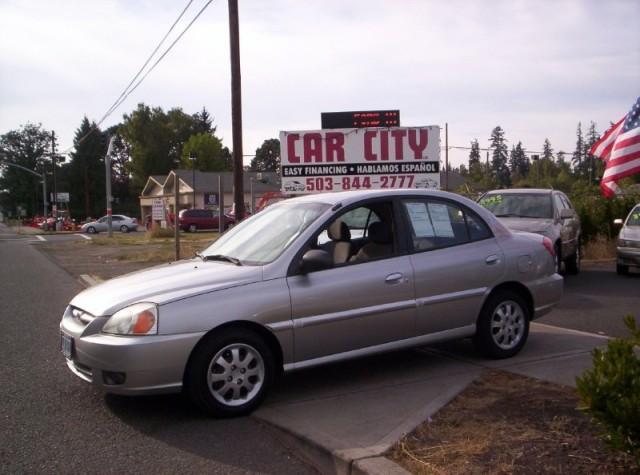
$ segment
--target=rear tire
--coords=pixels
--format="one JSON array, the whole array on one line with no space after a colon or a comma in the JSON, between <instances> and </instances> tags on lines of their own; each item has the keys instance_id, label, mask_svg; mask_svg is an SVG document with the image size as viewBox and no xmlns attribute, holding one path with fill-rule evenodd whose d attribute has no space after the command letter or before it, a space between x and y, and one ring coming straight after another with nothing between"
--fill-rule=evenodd
<instances>
[{"instance_id":1,"label":"rear tire","mask_svg":"<svg viewBox=\"0 0 640 475\"><path fill-rule=\"evenodd\" d=\"M120 231L123 233L127 233L129 232L129 228L125 225L123 225L120 227Z\"/></svg>"},{"instance_id":2,"label":"rear tire","mask_svg":"<svg viewBox=\"0 0 640 475\"><path fill-rule=\"evenodd\" d=\"M189 232L194 233L198 230L196 229L198 229L196 224L190 224L188 227Z\"/></svg>"},{"instance_id":3,"label":"rear tire","mask_svg":"<svg viewBox=\"0 0 640 475\"><path fill-rule=\"evenodd\" d=\"M273 383L275 371L274 357L270 348L262 338L253 332L245 329L231 328L206 336L195 348L189 361L185 374L185 389L191 400L202 410L209 415L216 417L234 417L247 414L259 406Z\"/></svg>"},{"instance_id":4,"label":"rear tire","mask_svg":"<svg viewBox=\"0 0 640 475\"><path fill-rule=\"evenodd\" d=\"M561 274L562 266L562 264L561 247L559 243L556 243L554 247L555 253L555 271L557 274Z\"/></svg>"},{"instance_id":5,"label":"rear tire","mask_svg":"<svg viewBox=\"0 0 640 475\"><path fill-rule=\"evenodd\" d=\"M91 226L87 228L87 233L92 234L96 234L97 232L95 228L96 227Z\"/></svg>"},{"instance_id":6,"label":"rear tire","mask_svg":"<svg viewBox=\"0 0 640 475\"><path fill-rule=\"evenodd\" d=\"M519 294L510 290L500 290L489 297L482 309L478 321L474 342L478 350L483 354L496 359L507 358L515 355L522 349L528 337L529 329L530 313L525 301Z\"/></svg>"},{"instance_id":7,"label":"rear tire","mask_svg":"<svg viewBox=\"0 0 640 475\"><path fill-rule=\"evenodd\" d=\"M581 256L581 244L579 239L577 244L576 251L573 256L566 260L565 263L566 272L569 274L575 275L580 272Z\"/></svg>"},{"instance_id":8,"label":"rear tire","mask_svg":"<svg viewBox=\"0 0 640 475\"><path fill-rule=\"evenodd\" d=\"M625 265L617 264L616 267L616 271L618 275L628 275L629 271L629 267Z\"/></svg>"}]
</instances>

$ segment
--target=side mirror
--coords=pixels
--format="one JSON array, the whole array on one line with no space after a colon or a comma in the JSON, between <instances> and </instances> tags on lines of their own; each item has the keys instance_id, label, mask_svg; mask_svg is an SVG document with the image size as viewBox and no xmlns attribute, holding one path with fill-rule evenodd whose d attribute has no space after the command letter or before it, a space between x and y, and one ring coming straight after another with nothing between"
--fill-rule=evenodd
<instances>
[{"instance_id":1,"label":"side mirror","mask_svg":"<svg viewBox=\"0 0 640 475\"><path fill-rule=\"evenodd\" d=\"M619 218L613 221L614 225L617 225L622 226L623 224L623 220Z\"/></svg>"},{"instance_id":2,"label":"side mirror","mask_svg":"<svg viewBox=\"0 0 640 475\"><path fill-rule=\"evenodd\" d=\"M304 274L311 272L327 269L333 267L333 260L329 253L323 250L311 249L306 252L303 256L300 271Z\"/></svg>"},{"instance_id":3,"label":"side mirror","mask_svg":"<svg viewBox=\"0 0 640 475\"><path fill-rule=\"evenodd\" d=\"M574 210L567 208L563 208L565 209L560 210L560 218L563 219L569 219L574 217L576 215L575 214Z\"/></svg>"}]
</instances>

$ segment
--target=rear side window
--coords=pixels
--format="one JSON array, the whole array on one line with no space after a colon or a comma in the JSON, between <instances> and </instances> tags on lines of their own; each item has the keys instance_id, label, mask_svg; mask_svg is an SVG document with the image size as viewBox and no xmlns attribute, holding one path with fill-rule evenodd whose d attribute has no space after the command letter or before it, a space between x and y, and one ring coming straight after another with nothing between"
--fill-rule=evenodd
<instances>
[{"instance_id":1,"label":"rear side window","mask_svg":"<svg viewBox=\"0 0 640 475\"><path fill-rule=\"evenodd\" d=\"M491 232L483 221L474 213L466 212L455 204L427 200L403 201L403 203L410 226L410 232L413 250L419 251L452 246L491 237Z\"/></svg>"}]
</instances>

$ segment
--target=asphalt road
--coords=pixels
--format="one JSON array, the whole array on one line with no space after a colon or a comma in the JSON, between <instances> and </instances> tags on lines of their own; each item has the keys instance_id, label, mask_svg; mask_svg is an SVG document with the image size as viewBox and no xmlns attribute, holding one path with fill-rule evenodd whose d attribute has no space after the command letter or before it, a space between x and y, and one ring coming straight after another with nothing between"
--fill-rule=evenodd
<instances>
[{"instance_id":1,"label":"asphalt road","mask_svg":"<svg viewBox=\"0 0 640 475\"><path fill-rule=\"evenodd\" d=\"M608 336L628 336L628 331L623 322L623 317L629 314L633 315L640 326L640 272L633 271L627 276L620 276L616 274L615 261L583 263L581 273L575 276L565 276L564 285L564 295L559 305L548 315L537 321L543 323Z\"/></svg>"},{"instance_id":2,"label":"asphalt road","mask_svg":"<svg viewBox=\"0 0 640 475\"><path fill-rule=\"evenodd\" d=\"M269 430L250 418L219 420L205 418L179 396L132 398L101 395L69 372L58 349L60 316L71 297L80 290L78 282L35 249L37 239L9 234L6 228L0 224L0 331L2 335L0 385L0 473L247 473L302 474L315 472L295 458L275 440Z\"/></svg>"}]
</instances>

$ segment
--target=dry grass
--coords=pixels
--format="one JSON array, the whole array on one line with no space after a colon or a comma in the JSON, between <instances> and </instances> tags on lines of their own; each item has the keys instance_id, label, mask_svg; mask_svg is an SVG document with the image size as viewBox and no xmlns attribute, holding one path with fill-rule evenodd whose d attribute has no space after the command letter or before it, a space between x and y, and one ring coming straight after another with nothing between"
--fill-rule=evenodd
<instances>
[{"instance_id":1,"label":"dry grass","mask_svg":"<svg viewBox=\"0 0 640 475\"><path fill-rule=\"evenodd\" d=\"M603 259L614 259L616 256L616 244L615 240L611 240L599 235L590 241L584 244L583 249L583 258L586 259L598 260Z\"/></svg>"},{"instance_id":2,"label":"dry grass","mask_svg":"<svg viewBox=\"0 0 640 475\"><path fill-rule=\"evenodd\" d=\"M493 474L516 473L532 474L545 473L627 473L633 462L623 454L609 452L586 416L575 409L577 400L572 389L508 373L491 370L471 385L434 417L432 421L425 423L395 445L387 456L414 474Z\"/></svg>"}]
</instances>

